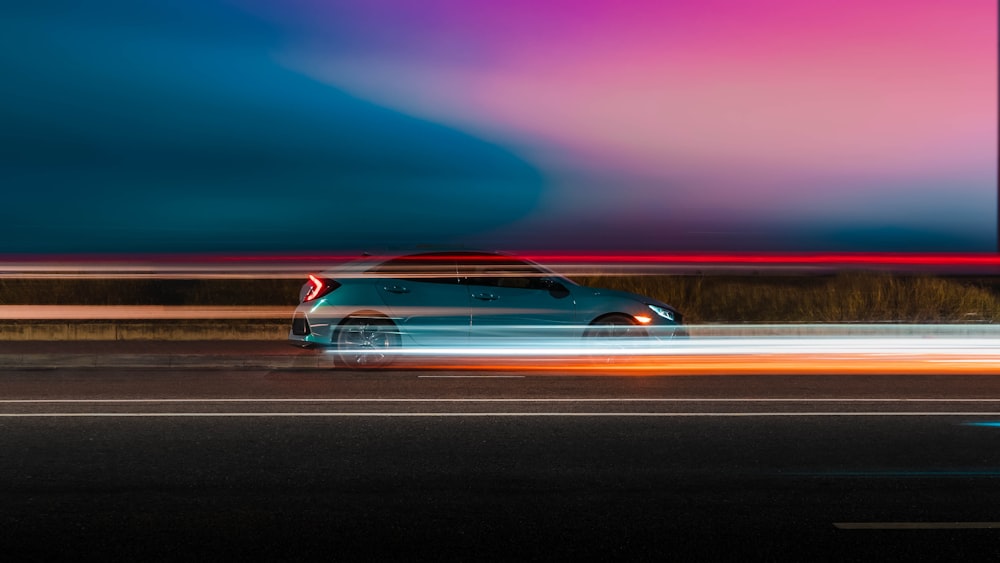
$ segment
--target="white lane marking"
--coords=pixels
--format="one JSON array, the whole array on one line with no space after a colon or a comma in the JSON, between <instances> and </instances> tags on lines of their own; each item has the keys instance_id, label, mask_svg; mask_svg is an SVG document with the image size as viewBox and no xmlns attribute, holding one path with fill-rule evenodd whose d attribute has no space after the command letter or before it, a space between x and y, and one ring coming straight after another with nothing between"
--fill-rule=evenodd
<instances>
[{"instance_id":1,"label":"white lane marking","mask_svg":"<svg viewBox=\"0 0 1000 563\"><path fill-rule=\"evenodd\" d=\"M848 522L844 523L832 523L837 529L854 530L865 529L874 530L902 530L911 529L915 530L924 529L1000 529L1000 522Z\"/></svg>"},{"instance_id":2,"label":"white lane marking","mask_svg":"<svg viewBox=\"0 0 1000 563\"><path fill-rule=\"evenodd\" d=\"M924 403L1000 403L1000 398L955 398L951 399L929 398L627 398L615 398L608 398L185 398L111 399L0 399L0 404L131 404L158 403L647 403L835 403L899 403L903 402Z\"/></svg>"},{"instance_id":3,"label":"white lane marking","mask_svg":"<svg viewBox=\"0 0 1000 563\"><path fill-rule=\"evenodd\" d=\"M448 412L418 412L412 413L386 412L188 412L124 413L111 413L99 412L93 413L78 412L74 413L0 413L0 418L79 417L401 417L602 417L662 417L666 418L687 417L889 417L909 416L913 417L954 416L1000 416L1000 412L790 412L786 413L760 412L663 413L659 412L621 412L617 413L601 412L474 412L470 413Z\"/></svg>"}]
</instances>

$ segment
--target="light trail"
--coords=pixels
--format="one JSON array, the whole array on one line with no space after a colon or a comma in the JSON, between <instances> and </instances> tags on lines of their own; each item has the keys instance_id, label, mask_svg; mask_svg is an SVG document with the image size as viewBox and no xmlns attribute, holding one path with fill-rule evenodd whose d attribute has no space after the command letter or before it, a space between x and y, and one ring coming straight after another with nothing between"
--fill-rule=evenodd
<instances>
[{"instance_id":1,"label":"light trail","mask_svg":"<svg viewBox=\"0 0 1000 563\"><path fill-rule=\"evenodd\" d=\"M750 374L773 373L1000 373L1000 326L992 325L718 325L688 326L691 338L589 338L565 338L503 339L504 345L433 346L405 349L360 349L360 354L395 355L399 367L419 367L445 369L518 370L541 372L599 372L667 374L743 373Z\"/></svg>"},{"instance_id":2,"label":"light trail","mask_svg":"<svg viewBox=\"0 0 1000 563\"><path fill-rule=\"evenodd\" d=\"M850 325L727 326L689 327L692 337L665 340L649 339L526 339L499 346L432 347L394 350L371 350L372 354L388 354L398 356L392 367L452 370L508 370L542 373L656 375L875 374L1000 374L1000 326L980 325L975 327L928 325L895 326L873 325L854 326ZM717 336L733 331L740 336ZM712 336L697 336L702 330Z\"/></svg>"},{"instance_id":3,"label":"light trail","mask_svg":"<svg viewBox=\"0 0 1000 563\"><path fill-rule=\"evenodd\" d=\"M583 327L560 327L544 333L539 327L510 327L507 336L489 340L471 340L419 347L361 349L358 353L396 356L392 369L507 371L539 373L656 375L763 374L1000 374L1000 325L978 324L882 324L796 324L686 325L690 338L670 338L669 332L660 335L653 331L652 338L580 338ZM272 320L279 332L291 315L291 307L67 306L0 306L0 319L20 321L143 320L179 319L230 320L253 319ZM275 367L290 366L304 356L289 346L289 353L261 361ZM314 367L333 366L335 349L327 349L308 357ZM535 332L534 338L510 337L523 329ZM188 356L167 357L168 365L191 360ZM31 362L29 355L14 362Z\"/></svg>"},{"instance_id":4,"label":"light trail","mask_svg":"<svg viewBox=\"0 0 1000 563\"><path fill-rule=\"evenodd\" d=\"M905 403L946 404L1000 403L1000 398L878 398L836 397L814 398L797 397L787 398L751 397L739 398L698 397L678 398L652 397L604 397L540 398L536 397L514 398L477 398L473 397L451 398L434 397L430 398L324 398L302 397L292 398L284 397L250 398L217 397L213 398L72 399L0 399L0 405L139 405L162 404L334 404L488 404L492 403L505 404L594 404L673 404L727 404L770 403L774 404L819 403L835 404L870 403L897 405ZM1000 423L987 422L983 423L965 423L974 426L996 426Z\"/></svg>"},{"instance_id":5,"label":"light trail","mask_svg":"<svg viewBox=\"0 0 1000 563\"><path fill-rule=\"evenodd\" d=\"M955 417L978 416L1000 416L1000 412L773 412L516 412L499 411L495 412L46 412L24 413L0 413L0 418L144 418L153 417L214 418L249 417L267 418L271 417L380 418L451 418L462 417L477 418L492 417L515 418L556 418L560 417L583 418L729 418L762 417L766 418L787 417Z\"/></svg>"},{"instance_id":6,"label":"light trail","mask_svg":"<svg viewBox=\"0 0 1000 563\"><path fill-rule=\"evenodd\" d=\"M746 355L717 357L648 357L640 359L616 358L606 364L575 358L561 358L557 360L530 361L514 359L495 359L475 358L429 361L404 360L393 364L393 369L454 370L479 371L516 371L534 375L631 376L729 376L832 375L843 376L864 375L1000 375L1000 359L990 359L979 362L939 363L932 358L921 357L897 358L890 360L848 355L832 356L767 356Z\"/></svg>"},{"instance_id":7,"label":"light trail","mask_svg":"<svg viewBox=\"0 0 1000 563\"><path fill-rule=\"evenodd\" d=\"M569 275L682 274L686 273L758 271L787 272L831 272L854 269L936 273L974 273L992 275L1000 274L1000 255L989 253L840 253L602 252L525 251L512 254L556 268ZM16 255L0 255L0 278L122 278L241 279L245 278L304 279L304 272L320 271L360 258L362 254L330 253L308 255L290 253L235 255L204 254Z\"/></svg>"},{"instance_id":8,"label":"light trail","mask_svg":"<svg viewBox=\"0 0 1000 563\"><path fill-rule=\"evenodd\" d=\"M294 308L285 306L179 306L145 305L98 306L82 305L2 305L0 309L0 320L137 320L172 319L291 319Z\"/></svg>"}]
</instances>

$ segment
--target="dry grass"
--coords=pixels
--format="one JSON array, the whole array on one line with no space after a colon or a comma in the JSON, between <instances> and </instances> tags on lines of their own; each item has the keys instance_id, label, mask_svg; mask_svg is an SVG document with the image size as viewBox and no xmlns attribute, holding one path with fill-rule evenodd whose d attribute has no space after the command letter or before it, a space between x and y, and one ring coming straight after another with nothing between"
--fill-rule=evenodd
<instances>
[{"instance_id":1,"label":"dry grass","mask_svg":"<svg viewBox=\"0 0 1000 563\"><path fill-rule=\"evenodd\" d=\"M683 312L687 323L727 322L1000 322L1000 281L994 279L905 276L861 272L810 276L604 276L578 277L576 281L590 286L620 289L657 298L673 305ZM35 280L1 279L0 284L0 304L169 305L295 305L302 280Z\"/></svg>"},{"instance_id":2,"label":"dry grass","mask_svg":"<svg viewBox=\"0 0 1000 563\"><path fill-rule=\"evenodd\" d=\"M767 277L697 276L589 277L576 280L587 285L625 290L651 296L672 304L685 314L687 323L724 322L995 322L1000 321L1000 299L994 282L917 276L899 276L863 272L823 276L775 276Z\"/></svg>"}]
</instances>

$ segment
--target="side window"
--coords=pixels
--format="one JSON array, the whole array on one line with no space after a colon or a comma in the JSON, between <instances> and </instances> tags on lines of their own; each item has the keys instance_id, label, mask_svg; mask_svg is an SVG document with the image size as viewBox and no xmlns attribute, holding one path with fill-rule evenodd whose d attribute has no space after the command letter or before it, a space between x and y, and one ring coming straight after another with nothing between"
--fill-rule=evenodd
<instances>
[{"instance_id":1,"label":"side window","mask_svg":"<svg viewBox=\"0 0 1000 563\"><path fill-rule=\"evenodd\" d=\"M531 289L545 289L541 281L545 273L526 263L514 260L507 257L499 257L495 259L491 257L485 257L477 260L465 261L459 264L460 274L464 283L469 285Z\"/></svg>"},{"instance_id":2,"label":"side window","mask_svg":"<svg viewBox=\"0 0 1000 563\"><path fill-rule=\"evenodd\" d=\"M469 285L499 287L499 274L495 264L483 261L477 261L460 264L459 269L462 282Z\"/></svg>"},{"instance_id":3,"label":"side window","mask_svg":"<svg viewBox=\"0 0 1000 563\"><path fill-rule=\"evenodd\" d=\"M458 284L457 266L453 257L431 254L405 256L389 260L369 270L369 273L377 277L409 280L417 282L447 284Z\"/></svg>"}]
</instances>

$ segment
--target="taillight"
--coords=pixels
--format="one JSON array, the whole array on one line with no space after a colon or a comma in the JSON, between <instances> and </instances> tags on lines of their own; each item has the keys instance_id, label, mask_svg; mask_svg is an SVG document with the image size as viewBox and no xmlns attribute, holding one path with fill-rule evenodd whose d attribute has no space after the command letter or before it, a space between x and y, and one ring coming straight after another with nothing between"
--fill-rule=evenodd
<instances>
[{"instance_id":1,"label":"taillight","mask_svg":"<svg viewBox=\"0 0 1000 563\"><path fill-rule=\"evenodd\" d=\"M308 288L303 298L303 302L311 301L328 294L340 286L338 282L320 277L310 274L307 281Z\"/></svg>"}]
</instances>

